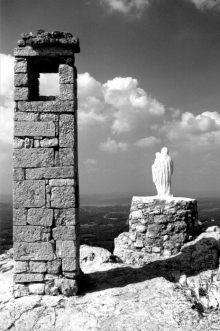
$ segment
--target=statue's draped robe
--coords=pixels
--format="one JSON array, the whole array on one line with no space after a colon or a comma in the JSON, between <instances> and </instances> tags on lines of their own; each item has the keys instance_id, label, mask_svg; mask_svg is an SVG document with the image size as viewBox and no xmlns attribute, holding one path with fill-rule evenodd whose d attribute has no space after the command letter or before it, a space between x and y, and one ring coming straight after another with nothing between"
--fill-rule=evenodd
<instances>
[{"instance_id":1,"label":"statue's draped robe","mask_svg":"<svg viewBox=\"0 0 220 331\"><path fill-rule=\"evenodd\" d=\"M160 173L161 163L159 159L157 158L156 157L154 164L152 166L152 170L153 182L155 183L157 191L158 196L160 193L161 188L160 183Z\"/></svg>"},{"instance_id":2,"label":"statue's draped robe","mask_svg":"<svg viewBox=\"0 0 220 331\"><path fill-rule=\"evenodd\" d=\"M159 190L158 194L162 194L169 195L171 194L171 176L173 172L173 162L170 157L169 155L165 155L161 157L160 163L160 167L158 172L159 182Z\"/></svg>"}]
</instances>

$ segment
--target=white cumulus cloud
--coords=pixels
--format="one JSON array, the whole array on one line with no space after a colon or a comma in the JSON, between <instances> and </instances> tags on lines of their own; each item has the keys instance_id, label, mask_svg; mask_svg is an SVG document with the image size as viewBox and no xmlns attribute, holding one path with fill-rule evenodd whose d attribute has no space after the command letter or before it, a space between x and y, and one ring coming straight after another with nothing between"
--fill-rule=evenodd
<instances>
[{"instance_id":1,"label":"white cumulus cloud","mask_svg":"<svg viewBox=\"0 0 220 331\"><path fill-rule=\"evenodd\" d=\"M187 0L185 1L192 2L198 9L203 10L209 9L210 10L220 10L220 0Z\"/></svg>"},{"instance_id":2,"label":"white cumulus cloud","mask_svg":"<svg viewBox=\"0 0 220 331\"><path fill-rule=\"evenodd\" d=\"M152 147L161 142L161 140L153 136L149 136L151 137L145 137L147 138L140 139L133 144L136 146L142 148L147 148Z\"/></svg>"},{"instance_id":3,"label":"white cumulus cloud","mask_svg":"<svg viewBox=\"0 0 220 331\"><path fill-rule=\"evenodd\" d=\"M89 158L85 161L84 162L86 168L86 172L89 173L97 172L100 169L97 167L98 161L95 159Z\"/></svg>"},{"instance_id":4,"label":"white cumulus cloud","mask_svg":"<svg viewBox=\"0 0 220 331\"><path fill-rule=\"evenodd\" d=\"M207 111L201 114L196 116L189 112L183 113L180 121L167 122L162 128L162 132L166 134L166 136L170 141L183 142L190 142L190 146L194 147L198 146L209 147L215 147L220 145L220 115L217 111L213 112Z\"/></svg>"},{"instance_id":5,"label":"white cumulus cloud","mask_svg":"<svg viewBox=\"0 0 220 331\"><path fill-rule=\"evenodd\" d=\"M149 0L101 0L102 3L106 4L109 9L111 12L116 11L120 12L124 14L133 14L137 16L138 17L142 14L143 10L149 5Z\"/></svg>"},{"instance_id":6,"label":"white cumulus cloud","mask_svg":"<svg viewBox=\"0 0 220 331\"><path fill-rule=\"evenodd\" d=\"M105 102L113 106L115 110L114 115L114 119L112 125L112 130L116 133L126 132L130 131L141 124L148 124L150 118L155 117L159 117L165 114L165 110L164 106L154 99L147 95L147 94L143 89L139 88L137 80L130 77L123 78L121 77L117 77L112 80L110 80L102 86Z\"/></svg>"},{"instance_id":7,"label":"white cumulus cloud","mask_svg":"<svg viewBox=\"0 0 220 331\"><path fill-rule=\"evenodd\" d=\"M123 152L127 151L129 145L127 144L129 143L122 142L118 142L118 143L114 140L110 138L108 138L108 140L106 142L102 143L101 142L99 146L100 150L107 152L114 153L115 153L119 151L123 151Z\"/></svg>"},{"instance_id":8,"label":"white cumulus cloud","mask_svg":"<svg viewBox=\"0 0 220 331\"><path fill-rule=\"evenodd\" d=\"M14 58L10 55L0 54L0 170L0 194L7 194L11 193L12 187L12 154L13 132L13 112L14 104L13 100L14 86Z\"/></svg>"},{"instance_id":9,"label":"white cumulus cloud","mask_svg":"<svg viewBox=\"0 0 220 331\"><path fill-rule=\"evenodd\" d=\"M79 126L82 130L86 126L96 124L104 124L106 121L106 117L103 111L105 106L102 92L101 83L97 81L86 72L78 75L78 102L79 108L78 110L79 114L78 119L79 117Z\"/></svg>"},{"instance_id":10,"label":"white cumulus cloud","mask_svg":"<svg viewBox=\"0 0 220 331\"><path fill-rule=\"evenodd\" d=\"M96 165L98 161L96 159L92 159L90 158L88 159L83 163L87 166L92 166Z\"/></svg>"},{"instance_id":11,"label":"white cumulus cloud","mask_svg":"<svg viewBox=\"0 0 220 331\"><path fill-rule=\"evenodd\" d=\"M13 122L13 112L14 104L13 100L14 86L14 58L10 55L0 54L0 74L1 72L0 79L0 143L12 144Z\"/></svg>"}]
</instances>

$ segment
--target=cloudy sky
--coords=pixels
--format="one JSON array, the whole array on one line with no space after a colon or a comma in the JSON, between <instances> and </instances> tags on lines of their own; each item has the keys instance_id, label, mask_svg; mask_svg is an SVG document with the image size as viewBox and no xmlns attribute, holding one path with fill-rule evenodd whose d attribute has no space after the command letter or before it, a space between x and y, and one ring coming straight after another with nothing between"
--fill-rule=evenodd
<instances>
[{"instance_id":1,"label":"cloudy sky","mask_svg":"<svg viewBox=\"0 0 220 331\"><path fill-rule=\"evenodd\" d=\"M48 31L61 30L70 32L80 39L81 53L76 55L76 65L78 69L79 127L79 149L80 193L114 193L118 192L156 194L151 173L151 166L154 161L155 153L165 146L169 149L174 162L174 173L172 179L172 188L174 195L182 194L195 197L202 195L220 195L220 22L220 0L1 0L1 73L0 156L1 167L0 184L1 193L10 194L12 189L12 159L13 75L13 50L22 32L36 32L40 27ZM56 94L56 78L51 81L44 77L41 81L43 93Z\"/></svg>"}]
</instances>

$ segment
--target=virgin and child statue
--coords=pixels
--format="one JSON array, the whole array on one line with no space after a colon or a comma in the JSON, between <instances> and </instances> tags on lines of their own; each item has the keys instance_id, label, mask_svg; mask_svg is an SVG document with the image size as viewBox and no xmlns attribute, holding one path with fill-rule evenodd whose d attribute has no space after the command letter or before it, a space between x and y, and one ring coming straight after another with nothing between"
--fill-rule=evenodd
<instances>
[{"instance_id":1,"label":"virgin and child statue","mask_svg":"<svg viewBox=\"0 0 220 331\"><path fill-rule=\"evenodd\" d=\"M159 195L165 195L172 196L171 191L171 176L173 172L173 162L170 156L169 157L169 152L167 148L166 147L162 148L161 153L156 153L156 157L153 166L152 164L152 169L153 181L156 187L158 196Z\"/></svg>"}]
</instances>

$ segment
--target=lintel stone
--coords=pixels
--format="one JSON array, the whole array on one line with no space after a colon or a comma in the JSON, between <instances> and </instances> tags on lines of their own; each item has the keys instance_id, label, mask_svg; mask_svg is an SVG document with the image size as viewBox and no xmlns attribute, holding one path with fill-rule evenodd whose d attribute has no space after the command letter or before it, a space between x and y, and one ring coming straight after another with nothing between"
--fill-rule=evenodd
<instances>
[{"instance_id":1,"label":"lintel stone","mask_svg":"<svg viewBox=\"0 0 220 331\"><path fill-rule=\"evenodd\" d=\"M19 57L27 57L46 56L59 57L61 56L74 57L74 53L73 49L69 48L71 49L60 47L38 47L32 48L31 46L27 46L25 47L19 48L15 48L14 52L14 56Z\"/></svg>"}]
</instances>

